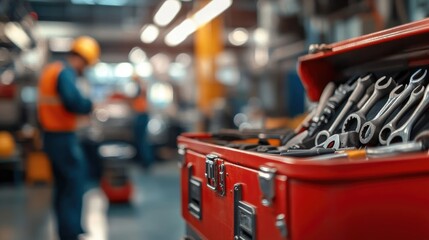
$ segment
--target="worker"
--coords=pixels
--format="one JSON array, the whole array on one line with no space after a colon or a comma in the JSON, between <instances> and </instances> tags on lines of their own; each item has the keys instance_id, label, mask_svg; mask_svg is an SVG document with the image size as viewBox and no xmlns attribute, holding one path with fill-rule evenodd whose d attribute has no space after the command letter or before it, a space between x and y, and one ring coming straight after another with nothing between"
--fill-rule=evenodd
<instances>
[{"instance_id":1,"label":"worker","mask_svg":"<svg viewBox=\"0 0 429 240\"><path fill-rule=\"evenodd\" d=\"M132 79L135 81L137 88L137 93L132 102L132 106L134 110L135 114L134 129L134 137L135 143L137 150L137 155L143 168L149 168L152 163L153 163L154 159L152 148L148 140L147 133L147 126L149 121L148 106L147 98L146 93L146 87L139 77L137 75L133 75Z\"/></svg>"},{"instance_id":2,"label":"worker","mask_svg":"<svg viewBox=\"0 0 429 240\"><path fill-rule=\"evenodd\" d=\"M77 125L77 118L81 115L88 115L92 110L92 102L81 94L76 85L77 77L82 75L86 68L95 64L98 60L100 52L99 44L92 37L83 36L75 39L65 61L59 61L48 64L43 70L39 79L38 94L38 113L39 121L43 131L44 149L51 161L54 177L53 207L57 223L58 233L61 240L75 240L80 238L84 233L81 223L83 197L88 180L87 169L87 164L84 153L75 132Z\"/></svg>"}]
</instances>

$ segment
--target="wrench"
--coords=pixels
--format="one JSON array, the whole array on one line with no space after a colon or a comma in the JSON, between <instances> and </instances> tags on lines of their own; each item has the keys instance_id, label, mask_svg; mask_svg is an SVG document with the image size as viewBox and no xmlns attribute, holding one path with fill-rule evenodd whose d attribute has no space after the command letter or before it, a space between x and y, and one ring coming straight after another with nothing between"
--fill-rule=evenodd
<instances>
[{"instance_id":1,"label":"wrench","mask_svg":"<svg viewBox=\"0 0 429 240\"><path fill-rule=\"evenodd\" d=\"M336 85L335 84L334 82L329 82L324 89L322 94L319 100L319 103L315 111L314 117L312 119L313 122L319 122L321 115L322 114L325 107L328 102L329 98L331 97L335 90Z\"/></svg>"},{"instance_id":2,"label":"wrench","mask_svg":"<svg viewBox=\"0 0 429 240\"><path fill-rule=\"evenodd\" d=\"M300 143L306 138L307 138L310 132L310 128L316 128L316 127L320 121L320 118L322 114L324 109L330 100L331 102L335 99L337 100L341 98L340 96L344 95L345 93L342 89L346 90L346 88L341 86L338 88L341 90L335 90L335 84L334 82L330 82L325 88L319 100L319 104L315 110L315 112L308 129L296 135L288 141L284 147L280 147L283 149L284 148L285 150L295 145ZM331 95L334 93L333 97Z\"/></svg>"},{"instance_id":3,"label":"wrench","mask_svg":"<svg viewBox=\"0 0 429 240\"><path fill-rule=\"evenodd\" d=\"M423 83L425 79L427 74L427 70L423 69L419 69L411 76L409 84L397 97L391 98L389 96L389 99L380 112L375 118L370 121L367 121L362 127L359 136L361 143L365 145L368 144L376 144L378 141L378 136L381 129L387 119L405 100L411 93L415 88ZM393 90L398 90L398 87Z\"/></svg>"},{"instance_id":4,"label":"wrench","mask_svg":"<svg viewBox=\"0 0 429 240\"><path fill-rule=\"evenodd\" d=\"M387 141L387 145L390 145L391 143L404 142L408 142L410 139L411 131L414 124L422 114L426 111L429 106L429 85L427 85L425 90L424 95L419 104L414 111L408 120L399 128L393 132L392 133L389 137Z\"/></svg>"},{"instance_id":5,"label":"wrench","mask_svg":"<svg viewBox=\"0 0 429 240\"><path fill-rule=\"evenodd\" d=\"M376 81L375 89L371 96L361 108L357 111L349 115L347 119L344 122L342 129L342 133L353 131L359 132L362 125L366 120L366 116L373 106L382 98L390 92L396 87L396 83L392 78L388 78L385 76Z\"/></svg>"},{"instance_id":6,"label":"wrench","mask_svg":"<svg viewBox=\"0 0 429 240\"><path fill-rule=\"evenodd\" d=\"M357 83L357 81L350 82L350 81L346 83L339 86L335 91L334 95L330 97L320 117L319 121L315 123L310 125L308 133L308 136L313 137L316 133L320 131L320 128L324 127L330 120L335 113L336 111L339 107L350 95L355 88Z\"/></svg>"},{"instance_id":7,"label":"wrench","mask_svg":"<svg viewBox=\"0 0 429 240\"><path fill-rule=\"evenodd\" d=\"M374 91L375 87L375 84L372 84L367 90L365 94L358 103L357 105L356 103L356 109L359 109L363 107L363 104L364 106Z\"/></svg>"},{"instance_id":8,"label":"wrench","mask_svg":"<svg viewBox=\"0 0 429 240\"><path fill-rule=\"evenodd\" d=\"M357 80L357 85L353 92L347 101L346 104L341 111L329 128L328 130L325 130L318 133L315 140L315 145L322 145L334 132L344 119L344 118L349 111L360 99L365 93L366 89L374 82L374 75L370 74L364 77Z\"/></svg>"},{"instance_id":9,"label":"wrench","mask_svg":"<svg viewBox=\"0 0 429 240\"><path fill-rule=\"evenodd\" d=\"M393 119L382 128L379 135L379 141L382 145L386 145L388 138L392 132L396 129L399 121L404 115L407 112L423 97L424 93L424 87L420 85L415 88L412 92L407 102Z\"/></svg>"},{"instance_id":10,"label":"wrench","mask_svg":"<svg viewBox=\"0 0 429 240\"><path fill-rule=\"evenodd\" d=\"M329 137L325 142L323 146L323 148L329 148L338 149L352 147L359 147L360 145L359 137L359 133L355 131L351 131L345 133L335 134Z\"/></svg>"}]
</instances>

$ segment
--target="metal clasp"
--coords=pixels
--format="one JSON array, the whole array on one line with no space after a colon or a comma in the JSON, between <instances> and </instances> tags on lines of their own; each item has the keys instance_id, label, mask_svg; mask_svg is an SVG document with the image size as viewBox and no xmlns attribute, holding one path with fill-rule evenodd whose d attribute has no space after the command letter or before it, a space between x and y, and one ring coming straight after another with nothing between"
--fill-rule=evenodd
<instances>
[{"instance_id":1,"label":"metal clasp","mask_svg":"<svg viewBox=\"0 0 429 240\"><path fill-rule=\"evenodd\" d=\"M259 184L261 191L263 194L261 202L263 206L271 206L273 198L275 197L275 184L274 180L275 174L277 170L274 168L267 167L265 166L261 166L258 175Z\"/></svg>"},{"instance_id":2,"label":"metal clasp","mask_svg":"<svg viewBox=\"0 0 429 240\"><path fill-rule=\"evenodd\" d=\"M223 196L225 195L225 166L222 160L220 160L218 156L214 154L209 154L207 155L206 156L206 169L205 176L207 180L207 187L216 192L220 195Z\"/></svg>"},{"instance_id":3,"label":"metal clasp","mask_svg":"<svg viewBox=\"0 0 429 240\"><path fill-rule=\"evenodd\" d=\"M186 147L187 146L183 144L179 144L178 147L178 155L179 153L178 160L178 164L179 168L182 168L184 166L185 162Z\"/></svg>"},{"instance_id":4,"label":"metal clasp","mask_svg":"<svg viewBox=\"0 0 429 240\"><path fill-rule=\"evenodd\" d=\"M326 44L311 44L309 47L309 53L312 54L323 52L328 52L332 51L332 48L330 47Z\"/></svg>"}]
</instances>

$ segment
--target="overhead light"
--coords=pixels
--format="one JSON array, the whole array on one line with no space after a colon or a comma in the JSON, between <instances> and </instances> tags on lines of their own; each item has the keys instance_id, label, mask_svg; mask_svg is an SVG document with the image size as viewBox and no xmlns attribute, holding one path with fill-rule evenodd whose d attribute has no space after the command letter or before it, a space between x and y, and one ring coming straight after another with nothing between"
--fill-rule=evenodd
<instances>
[{"instance_id":1,"label":"overhead light","mask_svg":"<svg viewBox=\"0 0 429 240\"><path fill-rule=\"evenodd\" d=\"M184 21L177 26L170 32L166 35L165 39L165 43L169 46L176 46L182 42L191 34L196 31L197 27L195 23L195 22L190 19L185 19Z\"/></svg>"},{"instance_id":2,"label":"overhead light","mask_svg":"<svg viewBox=\"0 0 429 240\"><path fill-rule=\"evenodd\" d=\"M21 49L26 49L30 48L31 40L27 34L23 29L19 23L13 22L9 22L5 25L4 30L4 32L8 39Z\"/></svg>"},{"instance_id":3,"label":"overhead light","mask_svg":"<svg viewBox=\"0 0 429 240\"><path fill-rule=\"evenodd\" d=\"M253 36L254 42L258 45L267 45L269 41L269 36L268 31L262 28L258 28L254 30Z\"/></svg>"},{"instance_id":4,"label":"overhead light","mask_svg":"<svg viewBox=\"0 0 429 240\"><path fill-rule=\"evenodd\" d=\"M168 33L164 39L165 43L169 46L176 46L182 42L190 35L197 30L197 28L202 26L209 22L219 15L227 9L232 5L232 0L212 0L202 8L195 13L192 17L186 19Z\"/></svg>"},{"instance_id":5,"label":"overhead light","mask_svg":"<svg viewBox=\"0 0 429 240\"><path fill-rule=\"evenodd\" d=\"M127 4L128 0L98 0L97 3L98 5L113 6L123 6Z\"/></svg>"},{"instance_id":6,"label":"overhead light","mask_svg":"<svg viewBox=\"0 0 429 240\"><path fill-rule=\"evenodd\" d=\"M162 74L164 74L168 72L168 70L170 63L170 59L166 54L162 53L159 53L151 57L150 61L155 71L155 73Z\"/></svg>"},{"instance_id":7,"label":"overhead light","mask_svg":"<svg viewBox=\"0 0 429 240\"><path fill-rule=\"evenodd\" d=\"M69 52L71 49L72 44L73 40L72 38L64 37L54 37L49 40L49 49L53 52Z\"/></svg>"},{"instance_id":8,"label":"overhead light","mask_svg":"<svg viewBox=\"0 0 429 240\"><path fill-rule=\"evenodd\" d=\"M114 73L116 77L120 77L124 78L131 77L133 73L133 67L130 63L124 62L123 63L119 63L115 68Z\"/></svg>"},{"instance_id":9,"label":"overhead light","mask_svg":"<svg viewBox=\"0 0 429 240\"><path fill-rule=\"evenodd\" d=\"M152 24L148 24L142 28L142 31L140 37L141 41L148 44L154 42L158 36L159 34L159 30L156 26Z\"/></svg>"},{"instance_id":10,"label":"overhead light","mask_svg":"<svg viewBox=\"0 0 429 240\"><path fill-rule=\"evenodd\" d=\"M129 53L128 58L129 56L129 61L135 64L137 64L141 62L146 60L147 58L146 54L142 49L138 47L133 47Z\"/></svg>"},{"instance_id":11,"label":"overhead light","mask_svg":"<svg viewBox=\"0 0 429 240\"><path fill-rule=\"evenodd\" d=\"M151 76L153 72L153 70L152 66L150 62L145 61L140 63L136 66L136 71L137 75L143 78L146 78Z\"/></svg>"},{"instance_id":12,"label":"overhead light","mask_svg":"<svg viewBox=\"0 0 429 240\"><path fill-rule=\"evenodd\" d=\"M70 1L74 4L94 5L115 6L123 6L127 4L128 2L128 0L72 0Z\"/></svg>"},{"instance_id":13,"label":"overhead light","mask_svg":"<svg viewBox=\"0 0 429 240\"><path fill-rule=\"evenodd\" d=\"M97 77L102 78L107 78L112 76L112 69L109 64L101 62L100 62L96 64L94 68L95 74Z\"/></svg>"},{"instance_id":14,"label":"overhead light","mask_svg":"<svg viewBox=\"0 0 429 240\"><path fill-rule=\"evenodd\" d=\"M198 26L198 27L203 25L209 22L219 15L227 9L232 5L232 0L212 0L192 16L193 21L195 21Z\"/></svg>"},{"instance_id":15,"label":"overhead light","mask_svg":"<svg viewBox=\"0 0 429 240\"><path fill-rule=\"evenodd\" d=\"M177 0L166 0L161 6L157 12L154 16L154 21L157 25L161 26L165 26L169 24L175 17L177 15L181 8L181 2Z\"/></svg>"},{"instance_id":16,"label":"overhead light","mask_svg":"<svg viewBox=\"0 0 429 240\"><path fill-rule=\"evenodd\" d=\"M228 35L228 39L230 42L232 44L236 46L240 46L244 44L248 41L249 35L247 30L243 28L236 28Z\"/></svg>"}]
</instances>

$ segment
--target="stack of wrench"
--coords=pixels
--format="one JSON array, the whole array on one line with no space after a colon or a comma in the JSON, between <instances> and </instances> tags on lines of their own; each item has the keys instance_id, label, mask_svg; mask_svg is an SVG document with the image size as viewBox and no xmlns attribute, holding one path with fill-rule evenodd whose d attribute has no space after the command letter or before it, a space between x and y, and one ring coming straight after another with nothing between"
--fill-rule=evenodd
<instances>
[{"instance_id":1,"label":"stack of wrench","mask_svg":"<svg viewBox=\"0 0 429 240\"><path fill-rule=\"evenodd\" d=\"M337 149L352 148L359 148L365 146L377 146L400 142L407 142L413 140L413 129L419 119L424 118L429 118L425 112L429 107L429 85L426 86L428 73L426 69L417 69L411 76L407 84L398 85L392 77L384 76L377 78L372 74L368 74L357 79L340 85L334 90L335 86L332 82L326 86L322 94L321 98L307 129L297 134L280 149L296 149L329 148ZM368 114L375 111L379 111L375 114Z\"/></svg>"}]
</instances>

